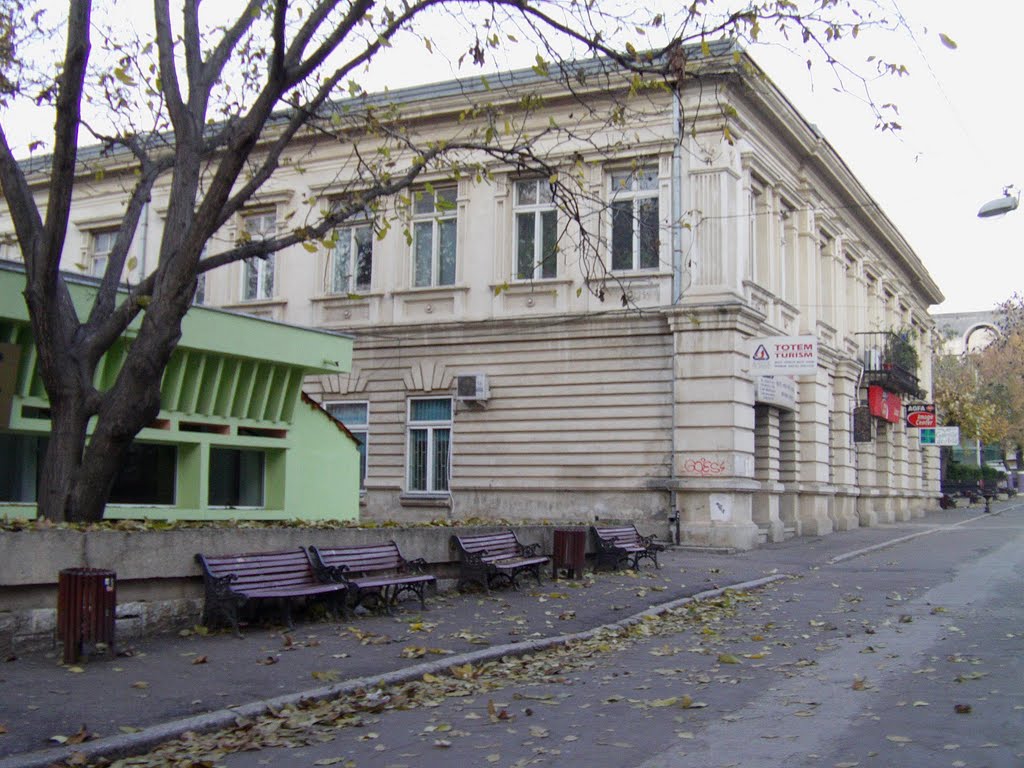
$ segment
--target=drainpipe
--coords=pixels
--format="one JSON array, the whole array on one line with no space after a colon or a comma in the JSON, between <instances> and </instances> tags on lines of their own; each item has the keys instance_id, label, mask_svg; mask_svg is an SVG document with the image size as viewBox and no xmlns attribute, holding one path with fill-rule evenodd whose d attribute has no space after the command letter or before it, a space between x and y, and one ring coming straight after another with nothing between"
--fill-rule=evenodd
<instances>
[{"instance_id":1,"label":"drainpipe","mask_svg":"<svg viewBox=\"0 0 1024 768\"><path fill-rule=\"evenodd\" d=\"M679 304L682 297L682 281L683 264L681 220L683 207L682 200L682 158L681 143L682 139L681 110L682 82L677 82L673 95L673 149L671 167L671 218L672 282L672 306ZM677 447L674 393L673 394L673 416L671 429L670 504L669 518L670 534L676 544L680 543L681 531L677 492L675 488Z\"/></svg>"},{"instance_id":2,"label":"drainpipe","mask_svg":"<svg viewBox=\"0 0 1024 768\"><path fill-rule=\"evenodd\" d=\"M139 281L145 278L147 273L147 251L149 211L150 205L148 202L144 204L141 217L141 229L140 234L141 246L138 260L139 272Z\"/></svg>"}]
</instances>

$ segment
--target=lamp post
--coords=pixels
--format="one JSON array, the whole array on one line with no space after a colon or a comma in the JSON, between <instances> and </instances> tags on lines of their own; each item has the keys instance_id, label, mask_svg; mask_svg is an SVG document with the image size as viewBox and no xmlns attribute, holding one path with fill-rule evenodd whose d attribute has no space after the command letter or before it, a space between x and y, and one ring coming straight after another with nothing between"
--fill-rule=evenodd
<instances>
[{"instance_id":1,"label":"lamp post","mask_svg":"<svg viewBox=\"0 0 1024 768\"><path fill-rule=\"evenodd\" d=\"M985 218L1001 216L1014 210L1018 207L1020 195L1020 190L1014 192L1015 188L1012 184L1005 187L1004 188L1002 197L994 199L982 205L977 214L978 218Z\"/></svg>"}]
</instances>

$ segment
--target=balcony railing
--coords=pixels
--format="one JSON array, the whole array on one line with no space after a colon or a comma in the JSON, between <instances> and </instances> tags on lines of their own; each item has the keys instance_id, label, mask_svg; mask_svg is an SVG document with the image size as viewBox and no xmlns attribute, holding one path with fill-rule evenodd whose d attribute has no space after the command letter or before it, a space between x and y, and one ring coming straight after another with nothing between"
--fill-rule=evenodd
<instances>
[{"instance_id":1,"label":"balcony railing","mask_svg":"<svg viewBox=\"0 0 1024 768\"><path fill-rule=\"evenodd\" d=\"M862 345L865 382L869 384L876 384L891 392L919 397L923 396L917 376L918 364L918 355L914 339L910 336L889 331L856 334Z\"/></svg>"}]
</instances>

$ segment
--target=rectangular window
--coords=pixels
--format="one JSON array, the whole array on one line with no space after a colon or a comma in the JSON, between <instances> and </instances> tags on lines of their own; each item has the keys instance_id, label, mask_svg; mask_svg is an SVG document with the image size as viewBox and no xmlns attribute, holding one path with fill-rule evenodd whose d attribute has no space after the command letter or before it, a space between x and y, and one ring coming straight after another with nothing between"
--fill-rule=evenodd
<instances>
[{"instance_id":1,"label":"rectangular window","mask_svg":"<svg viewBox=\"0 0 1024 768\"><path fill-rule=\"evenodd\" d=\"M325 404L326 410L337 420L342 423L357 440L360 460L360 490L364 490L367 473L368 433L368 402L336 402Z\"/></svg>"},{"instance_id":2,"label":"rectangular window","mask_svg":"<svg viewBox=\"0 0 1024 768\"><path fill-rule=\"evenodd\" d=\"M244 261L243 272L242 298L246 301L269 299L274 297L275 256L272 252L264 258L252 257ZM253 240L273 238L276 232L276 215L274 211L247 214L243 218L243 231L246 237Z\"/></svg>"},{"instance_id":3,"label":"rectangular window","mask_svg":"<svg viewBox=\"0 0 1024 768\"><path fill-rule=\"evenodd\" d=\"M96 277L102 277L106 270L118 233L117 228L107 230L100 230L90 233L89 267L89 275Z\"/></svg>"},{"instance_id":4,"label":"rectangular window","mask_svg":"<svg viewBox=\"0 0 1024 768\"><path fill-rule=\"evenodd\" d=\"M212 507L264 507L264 496L265 456L264 451L210 447L208 504Z\"/></svg>"},{"instance_id":5,"label":"rectangular window","mask_svg":"<svg viewBox=\"0 0 1024 768\"><path fill-rule=\"evenodd\" d=\"M116 477L109 498L110 504L141 505L174 505L175 501L177 449L175 445L142 443L134 442L129 448Z\"/></svg>"},{"instance_id":6,"label":"rectangular window","mask_svg":"<svg viewBox=\"0 0 1024 768\"><path fill-rule=\"evenodd\" d=\"M659 196L657 170L652 167L644 167L635 171L612 172L611 177L611 250L612 270L621 271L648 269L657 269L659 265Z\"/></svg>"},{"instance_id":7,"label":"rectangular window","mask_svg":"<svg viewBox=\"0 0 1024 768\"><path fill-rule=\"evenodd\" d=\"M0 433L0 502L17 503L33 503L37 501L37 488L42 465L47 445L47 438L13 433Z\"/></svg>"},{"instance_id":8,"label":"rectangular window","mask_svg":"<svg viewBox=\"0 0 1024 768\"><path fill-rule=\"evenodd\" d=\"M373 232L372 225L368 222L343 228L337 231L337 241L333 250L329 291L335 294L349 294L369 290L371 285Z\"/></svg>"},{"instance_id":9,"label":"rectangular window","mask_svg":"<svg viewBox=\"0 0 1024 768\"><path fill-rule=\"evenodd\" d=\"M436 493L447 492L449 487L452 425L452 401L449 397L409 400L408 437L408 492Z\"/></svg>"},{"instance_id":10,"label":"rectangular window","mask_svg":"<svg viewBox=\"0 0 1024 768\"><path fill-rule=\"evenodd\" d=\"M536 179L515 182L515 228L516 278L524 280L533 279L554 278L557 274L557 217L552 186L546 180Z\"/></svg>"},{"instance_id":11,"label":"rectangular window","mask_svg":"<svg viewBox=\"0 0 1024 768\"><path fill-rule=\"evenodd\" d=\"M454 285L456 278L456 242L457 222L456 187L415 192L413 202L413 223L414 287Z\"/></svg>"}]
</instances>

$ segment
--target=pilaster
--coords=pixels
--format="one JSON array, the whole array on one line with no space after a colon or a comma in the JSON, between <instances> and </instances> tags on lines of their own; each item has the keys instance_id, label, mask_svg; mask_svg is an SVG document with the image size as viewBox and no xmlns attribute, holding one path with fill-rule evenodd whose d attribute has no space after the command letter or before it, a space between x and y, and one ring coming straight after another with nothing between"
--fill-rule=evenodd
<instances>
[{"instance_id":1,"label":"pilaster","mask_svg":"<svg viewBox=\"0 0 1024 768\"><path fill-rule=\"evenodd\" d=\"M852 413L855 405L860 366L847 359L837 361L835 373L832 378L833 406L831 417L831 453L832 483L837 488L833 506L833 523L836 530L852 530L860 526L857 505L858 488L857 457L852 434Z\"/></svg>"},{"instance_id":2,"label":"pilaster","mask_svg":"<svg viewBox=\"0 0 1024 768\"><path fill-rule=\"evenodd\" d=\"M830 399L828 383L829 377L827 370L820 362L816 374L801 377L797 384L799 407L797 414L797 434L800 444L800 461L797 472L799 491L795 513L799 521L799 535L814 536L832 533L831 505L835 490L830 481L829 453Z\"/></svg>"},{"instance_id":3,"label":"pilaster","mask_svg":"<svg viewBox=\"0 0 1024 768\"><path fill-rule=\"evenodd\" d=\"M746 369L745 342L753 334L761 317L743 303L688 306L669 314L669 323L674 339L674 483L680 515L681 540L690 543L750 550L758 544L761 532L753 519L752 496L761 486L754 476L754 386Z\"/></svg>"}]
</instances>

